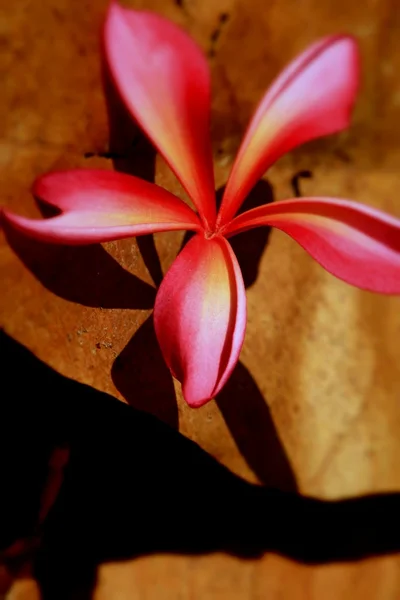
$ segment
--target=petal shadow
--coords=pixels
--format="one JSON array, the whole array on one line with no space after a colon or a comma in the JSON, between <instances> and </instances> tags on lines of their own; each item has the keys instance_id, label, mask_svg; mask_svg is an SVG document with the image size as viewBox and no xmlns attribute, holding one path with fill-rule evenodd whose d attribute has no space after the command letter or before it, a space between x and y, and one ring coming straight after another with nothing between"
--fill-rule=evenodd
<instances>
[{"instance_id":1,"label":"petal shadow","mask_svg":"<svg viewBox=\"0 0 400 600\"><path fill-rule=\"evenodd\" d=\"M251 287L257 279L260 261L269 239L271 227L258 227L228 238L237 258L242 272L245 288ZM266 180L260 180L254 187L245 200L239 212L240 213L247 211L262 205L271 203L273 200L273 188ZM217 204L220 205L225 186L217 190Z\"/></svg>"},{"instance_id":2,"label":"petal shadow","mask_svg":"<svg viewBox=\"0 0 400 600\"><path fill-rule=\"evenodd\" d=\"M92 245L79 247L49 244L30 239L5 224L4 229L8 243L23 263L48 290L64 299L91 307L137 309L148 309L153 307L156 290L120 266L104 249L101 245Z\"/></svg>"},{"instance_id":3,"label":"petal shadow","mask_svg":"<svg viewBox=\"0 0 400 600\"><path fill-rule=\"evenodd\" d=\"M141 178L151 183L155 181L155 168L156 150L140 129L124 104L113 82L107 65L103 61L103 86L106 102L109 126L109 155L112 159L114 168L118 171ZM160 260L156 250L153 235L137 237L137 242L146 266L156 286L160 285L163 277Z\"/></svg>"},{"instance_id":4,"label":"petal shadow","mask_svg":"<svg viewBox=\"0 0 400 600\"><path fill-rule=\"evenodd\" d=\"M280 440L268 407L259 389L245 366L239 362L226 385L216 398L216 402L229 429L241 453L252 470L265 485L285 491L297 491L296 480L288 458Z\"/></svg>"},{"instance_id":5,"label":"petal shadow","mask_svg":"<svg viewBox=\"0 0 400 600\"><path fill-rule=\"evenodd\" d=\"M114 361L111 373L113 381L116 387L130 405L145 412L152 414L175 429L178 429L178 412L172 376L163 359L154 330L152 315L137 331L126 346Z\"/></svg>"},{"instance_id":6,"label":"petal shadow","mask_svg":"<svg viewBox=\"0 0 400 600\"><path fill-rule=\"evenodd\" d=\"M57 295L68 300L92 307L142 309L152 308L155 297L154 288L128 272L115 261L100 245L80 246L69 246L48 244L27 238L4 223L3 225L8 243L24 264L39 280L48 289ZM150 181L154 181L154 169L155 151L140 132L117 95L107 78L103 77L108 108L110 133L109 150L99 155L112 160L116 170L132 174ZM159 284L161 267L152 236L145 236L145 239L138 241L139 248L150 274L155 282ZM48 205L38 202L39 207L45 218L58 213ZM84 155L89 158L96 153L88 152Z\"/></svg>"},{"instance_id":7,"label":"petal shadow","mask_svg":"<svg viewBox=\"0 0 400 600\"><path fill-rule=\"evenodd\" d=\"M4 229L8 243L24 264L39 280L48 289L60 297L92 307L114 308L147 309L153 307L155 296L155 290L120 266L100 245L82 246L69 246L48 244L34 240L28 239L5 223L1 223ZM108 151L99 155L113 160L114 166L117 170L132 174L152 182L154 178L155 151L138 129L119 98L110 81L103 76L109 116L110 139ZM161 267L152 236L146 236L142 239L138 238L138 245L147 268L155 283L159 285L162 275ZM52 216L58 212L42 202L38 202L40 210L45 217ZM91 157L96 153L88 152L84 156Z\"/></svg>"}]
</instances>

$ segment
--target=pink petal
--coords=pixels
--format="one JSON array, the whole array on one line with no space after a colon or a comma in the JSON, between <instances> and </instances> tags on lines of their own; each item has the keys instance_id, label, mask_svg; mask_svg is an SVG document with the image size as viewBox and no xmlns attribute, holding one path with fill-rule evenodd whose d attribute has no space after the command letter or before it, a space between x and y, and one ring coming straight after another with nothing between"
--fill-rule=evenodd
<instances>
[{"instance_id":1,"label":"pink petal","mask_svg":"<svg viewBox=\"0 0 400 600\"><path fill-rule=\"evenodd\" d=\"M217 394L226 382L238 360L244 337L246 320L246 302L244 286L239 266L230 245L224 238L218 237L207 239L201 235L195 235L184 248L166 275L157 294L154 316L156 333L165 359L175 377L181 381L184 397L190 406L199 407Z\"/></svg>"},{"instance_id":2,"label":"pink petal","mask_svg":"<svg viewBox=\"0 0 400 600\"><path fill-rule=\"evenodd\" d=\"M194 202L206 225L212 227L215 223L215 197L210 132L210 78L207 62L200 50L190 37L174 24L158 15L147 11L135 11L124 8L112 1L105 24L105 49L108 62L114 80L129 110L169 164Z\"/></svg>"},{"instance_id":3,"label":"pink petal","mask_svg":"<svg viewBox=\"0 0 400 600\"><path fill-rule=\"evenodd\" d=\"M313 45L288 66L272 85L262 100L249 126L239 151L226 187L222 205L218 217L218 223L223 224L228 222L236 213L243 201L254 185L271 165L282 155L297 146L315 138L337 132L348 126L359 83L359 60L356 42L350 37L332 36L323 39Z\"/></svg>"},{"instance_id":4,"label":"pink petal","mask_svg":"<svg viewBox=\"0 0 400 600\"><path fill-rule=\"evenodd\" d=\"M261 225L268 225L276 227L287 233L315 258L324 268L339 278L358 287L377 292L391 294L400 294L400 220L390 216L378 210L353 201L330 198L302 198L282 201L259 207L240 215L229 224L223 234L230 235Z\"/></svg>"},{"instance_id":5,"label":"pink petal","mask_svg":"<svg viewBox=\"0 0 400 600\"><path fill-rule=\"evenodd\" d=\"M73 170L69 171L49 173L36 181L33 187L33 194L47 203L61 210L62 214L46 219L29 219L4 210L4 218L15 228L32 237L54 243L77 244L88 244L108 241L160 231L175 230L199 230L201 226L196 214L180 200L162 188L134 177L116 172L103 170Z\"/></svg>"}]
</instances>

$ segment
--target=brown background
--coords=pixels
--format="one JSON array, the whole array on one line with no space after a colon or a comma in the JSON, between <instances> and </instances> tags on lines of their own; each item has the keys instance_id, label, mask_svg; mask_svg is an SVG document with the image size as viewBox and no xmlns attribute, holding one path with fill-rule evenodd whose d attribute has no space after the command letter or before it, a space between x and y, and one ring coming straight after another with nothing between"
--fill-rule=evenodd
<instances>
[{"instance_id":1,"label":"brown background","mask_svg":"<svg viewBox=\"0 0 400 600\"><path fill-rule=\"evenodd\" d=\"M160 273L151 240L127 240L84 249L24 245L10 239L16 252L1 237L0 260L2 287L0 325L60 373L103 390L154 414L177 428L230 469L245 478L326 498L344 498L366 493L400 490L400 300L356 290L327 274L284 234L274 231L268 236L250 238L244 262L248 282L248 327L240 364L226 395L198 410L188 409L160 359L149 318ZM400 217L399 184L400 160L400 13L396 0L181 0L132 0L132 7L155 9L188 29L208 55L213 78L212 134L217 186L223 186L248 118L269 82L290 59L318 36L333 32L350 32L359 39L363 63L363 84L351 129L341 135L309 144L285 157L269 171L268 178L275 200L294 195L290 179L301 170L310 170L313 178L301 180L301 193L355 198ZM2 0L0 34L2 75L0 160L2 173L2 203L29 216L40 215L29 191L33 178L49 170L72 167L112 168L106 105L101 82L99 32L106 6L105 0ZM95 600L131 598L228 599L394 599L400 597L400 563L398 557L375 558L352 564L306 566L272 555L249 562L220 554L201 557L159 556L100 566ZM178 250L184 234L156 234L155 243L163 273L169 267ZM143 176L148 175L152 163L142 140L132 150L122 144L120 150ZM158 156L155 167L155 182L184 197L179 185ZM13 587L12 598L34 597L34 582L20 581Z\"/></svg>"}]
</instances>

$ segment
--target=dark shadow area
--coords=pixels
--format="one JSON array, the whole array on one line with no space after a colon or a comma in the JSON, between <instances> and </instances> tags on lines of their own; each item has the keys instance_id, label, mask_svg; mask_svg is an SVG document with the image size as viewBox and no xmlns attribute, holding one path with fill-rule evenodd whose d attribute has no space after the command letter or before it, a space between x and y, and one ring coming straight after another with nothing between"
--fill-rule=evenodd
<instances>
[{"instance_id":1,"label":"dark shadow area","mask_svg":"<svg viewBox=\"0 0 400 600\"><path fill-rule=\"evenodd\" d=\"M231 237L230 236L229 241L235 253L242 271L244 283L246 288L251 287L255 282L257 278L259 269L259 264L264 251L268 243L271 227L258 227ZM254 187L245 200L240 209L238 214L242 213L262 205L271 203L273 200L273 190L271 185L266 181L260 180ZM218 190L217 195L217 204L221 203L224 187Z\"/></svg>"},{"instance_id":2,"label":"dark shadow area","mask_svg":"<svg viewBox=\"0 0 400 600\"><path fill-rule=\"evenodd\" d=\"M305 563L320 563L349 560L400 551L400 493L389 493L329 502L247 483L227 470L198 446L152 416L120 403L110 396L59 375L2 332L1 349L3 360L3 394L0 402L1 444L1 472L3 508L0 514L0 541L3 548L20 536L28 537L34 529L44 471L52 446L69 446L69 459L60 491L40 532L41 542L34 561L36 574L41 584L45 599L70 598L76 589L89 590L94 581L96 565L103 561L124 559L150 553L165 552L194 554L223 551L244 557L256 557L271 550Z\"/></svg>"},{"instance_id":3,"label":"dark shadow area","mask_svg":"<svg viewBox=\"0 0 400 600\"><path fill-rule=\"evenodd\" d=\"M250 467L262 482L268 486L284 491L297 491L297 485L292 469L276 430L268 407L259 389L245 366L239 362L225 386L216 398L216 402L231 433L242 455Z\"/></svg>"},{"instance_id":4,"label":"dark shadow area","mask_svg":"<svg viewBox=\"0 0 400 600\"><path fill-rule=\"evenodd\" d=\"M111 374L115 386L131 406L152 414L175 429L178 427L178 412L172 376L163 359L154 330L153 317L151 316L138 330L123 350L114 361Z\"/></svg>"},{"instance_id":5,"label":"dark shadow area","mask_svg":"<svg viewBox=\"0 0 400 600\"><path fill-rule=\"evenodd\" d=\"M155 244L154 237L153 235L137 236L136 241L144 262L155 285L158 289L162 281L163 275L160 259Z\"/></svg>"},{"instance_id":6,"label":"dark shadow area","mask_svg":"<svg viewBox=\"0 0 400 600\"><path fill-rule=\"evenodd\" d=\"M24 264L46 288L55 294L69 301L92 307L136 309L148 309L153 307L156 290L123 268L105 251L101 245L93 245L77 247L43 243L29 238L12 229L4 223L4 229L8 243L13 250Z\"/></svg>"}]
</instances>

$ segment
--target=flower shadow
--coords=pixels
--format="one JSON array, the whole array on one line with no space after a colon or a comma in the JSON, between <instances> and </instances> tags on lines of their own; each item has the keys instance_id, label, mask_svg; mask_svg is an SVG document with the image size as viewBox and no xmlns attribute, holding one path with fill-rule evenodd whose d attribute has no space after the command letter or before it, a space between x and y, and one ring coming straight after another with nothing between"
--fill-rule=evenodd
<instances>
[{"instance_id":1,"label":"flower shadow","mask_svg":"<svg viewBox=\"0 0 400 600\"><path fill-rule=\"evenodd\" d=\"M252 470L265 485L285 491L297 491L297 486L293 471L274 424L268 407L264 398L250 374L244 365L239 362L227 383L216 398L217 404L238 448Z\"/></svg>"},{"instance_id":2,"label":"flower shadow","mask_svg":"<svg viewBox=\"0 0 400 600\"><path fill-rule=\"evenodd\" d=\"M130 405L154 415L171 426L178 427L178 413L171 376L165 366L154 332L153 320L149 319L135 334L120 355L116 359L112 368L113 383ZM262 481L268 481L274 469L271 485L281 477L285 487L293 487L292 475L283 451L279 446L278 438L264 401L249 373L241 366L238 371L241 382L245 377L247 384L249 414L254 409L259 418L261 412L265 416L258 421L260 434L255 439L253 433L246 438L243 429L239 433L236 426L235 409L225 403L223 394L218 404L224 407L224 416L238 447ZM155 175L154 166L155 150L137 127L114 86L107 66L103 64L103 82L107 104L110 133L110 153L114 166L118 170L153 182ZM270 230L265 226L233 237L230 241L239 261L246 287L250 287L257 278L259 262L267 244ZM137 240L142 256L156 286L160 286L163 276L153 236L141 236ZM243 203L241 212L272 201L273 197L272 187L265 181L259 181ZM270 447L273 452L269 459L275 467L262 458ZM217 205L221 201L224 188L217 191ZM189 231L184 238L182 249L192 235ZM160 404L160 394L164 400Z\"/></svg>"}]
</instances>

